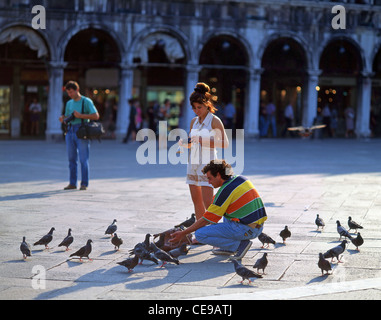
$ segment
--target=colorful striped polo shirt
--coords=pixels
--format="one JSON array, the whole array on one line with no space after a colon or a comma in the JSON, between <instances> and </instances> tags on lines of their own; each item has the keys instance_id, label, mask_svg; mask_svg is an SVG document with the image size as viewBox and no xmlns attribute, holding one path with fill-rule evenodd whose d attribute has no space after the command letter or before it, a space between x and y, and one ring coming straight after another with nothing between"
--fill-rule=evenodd
<instances>
[{"instance_id":1,"label":"colorful striped polo shirt","mask_svg":"<svg viewBox=\"0 0 381 320\"><path fill-rule=\"evenodd\" d=\"M242 176L233 176L231 179L226 181L220 188L214 197L213 203L209 207L203 216L204 219L213 224L217 223L223 216L234 221L238 221L246 225L253 223L262 224L267 220L267 217L263 202L250 180Z\"/></svg>"}]
</instances>

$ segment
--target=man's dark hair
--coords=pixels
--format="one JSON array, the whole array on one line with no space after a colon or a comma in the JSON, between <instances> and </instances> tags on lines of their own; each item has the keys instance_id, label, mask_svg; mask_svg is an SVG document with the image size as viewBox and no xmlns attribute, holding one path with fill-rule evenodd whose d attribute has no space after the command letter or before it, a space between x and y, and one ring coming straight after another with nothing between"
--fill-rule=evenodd
<instances>
[{"instance_id":1,"label":"man's dark hair","mask_svg":"<svg viewBox=\"0 0 381 320\"><path fill-rule=\"evenodd\" d=\"M202 171L205 175L208 171L215 177L217 176L217 173L220 173L222 179L225 180L229 180L234 174L233 170L230 164L228 164L225 160L215 159L216 160L211 160L210 163L205 166L202 170Z\"/></svg>"},{"instance_id":2,"label":"man's dark hair","mask_svg":"<svg viewBox=\"0 0 381 320\"><path fill-rule=\"evenodd\" d=\"M67 90L71 89L75 90L79 90L79 88L80 88L78 83L74 81L70 81L65 85L65 89Z\"/></svg>"}]
</instances>

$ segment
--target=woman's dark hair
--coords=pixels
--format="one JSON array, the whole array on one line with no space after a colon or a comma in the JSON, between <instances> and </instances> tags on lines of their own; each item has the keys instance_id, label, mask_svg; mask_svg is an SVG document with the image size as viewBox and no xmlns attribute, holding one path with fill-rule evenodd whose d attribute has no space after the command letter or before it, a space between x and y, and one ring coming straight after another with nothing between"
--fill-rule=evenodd
<instances>
[{"instance_id":1,"label":"woman's dark hair","mask_svg":"<svg viewBox=\"0 0 381 320\"><path fill-rule=\"evenodd\" d=\"M74 81L70 81L65 85L65 89L67 90L71 89L75 90L79 90L79 88L80 88L78 83Z\"/></svg>"},{"instance_id":2,"label":"woman's dark hair","mask_svg":"<svg viewBox=\"0 0 381 320\"><path fill-rule=\"evenodd\" d=\"M190 102L193 108L193 103L195 103L204 104L208 109L211 113L215 113L217 109L214 105L214 101L217 100L217 97L210 94L210 88L207 84L203 83L197 83L196 88L195 86L194 91L190 96Z\"/></svg>"},{"instance_id":3,"label":"woman's dark hair","mask_svg":"<svg viewBox=\"0 0 381 320\"><path fill-rule=\"evenodd\" d=\"M205 166L202 170L203 174L205 174L209 171L215 178L217 175L217 173L220 173L222 179L225 180L229 180L234 174L233 170L230 164L228 164L225 160L215 159L216 160L211 160L210 163Z\"/></svg>"}]
</instances>

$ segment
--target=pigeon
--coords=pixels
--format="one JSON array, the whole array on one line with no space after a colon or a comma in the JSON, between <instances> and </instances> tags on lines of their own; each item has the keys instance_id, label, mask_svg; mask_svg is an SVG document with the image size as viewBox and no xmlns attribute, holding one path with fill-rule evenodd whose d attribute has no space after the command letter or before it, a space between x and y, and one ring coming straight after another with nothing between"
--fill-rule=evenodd
<instances>
[{"instance_id":1,"label":"pigeon","mask_svg":"<svg viewBox=\"0 0 381 320\"><path fill-rule=\"evenodd\" d=\"M313 125L315 126L307 127L300 126L296 127L289 127L288 130L291 131L298 131L298 134L303 137L308 137L313 134L313 130L320 129L326 127L326 125Z\"/></svg>"},{"instance_id":2,"label":"pigeon","mask_svg":"<svg viewBox=\"0 0 381 320\"><path fill-rule=\"evenodd\" d=\"M144 260L147 260L152 261L156 264L158 264L158 261L152 253L145 247L144 243L138 243L134 248L132 253L130 253L130 255L134 254L140 258L140 265L142 264Z\"/></svg>"},{"instance_id":3,"label":"pigeon","mask_svg":"<svg viewBox=\"0 0 381 320\"><path fill-rule=\"evenodd\" d=\"M113 238L112 236L111 242L114 246L115 251L116 250L119 250L120 245L124 244L123 243L123 241L120 237L119 238L115 232Z\"/></svg>"},{"instance_id":4,"label":"pigeon","mask_svg":"<svg viewBox=\"0 0 381 320\"><path fill-rule=\"evenodd\" d=\"M323 254L321 253L319 253L319 257L318 266L321 270L322 274L322 276L324 275L324 271L326 271L326 275L328 275L330 270L332 270L331 265L329 262L330 261L325 260Z\"/></svg>"},{"instance_id":5,"label":"pigeon","mask_svg":"<svg viewBox=\"0 0 381 320\"><path fill-rule=\"evenodd\" d=\"M196 220L195 215L195 213L193 213L190 218L175 226L174 226L175 228L182 227L187 228L191 226Z\"/></svg>"},{"instance_id":6,"label":"pigeon","mask_svg":"<svg viewBox=\"0 0 381 320\"><path fill-rule=\"evenodd\" d=\"M117 225L115 224L117 221L118 220L114 219L111 225L109 225L105 232L105 234L110 234L108 235L114 236L112 235L116 232L117 228Z\"/></svg>"},{"instance_id":7,"label":"pigeon","mask_svg":"<svg viewBox=\"0 0 381 320\"><path fill-rule=\"evenodd\" d=\"M354 221L353 221L351 217L349 215L348 220L348 224L349 228L348 232L353 229L355 230L355 233L357 233L357 229L363 229L363 227Z\"/></svg>"},{"instance_id":8,"label":"pigeon","mask_svg":"<svg viewBox=\"0 0 381 320\"><path fill-rule=\"evenodd\" d=\"M364 243L364 240L361 235L359 231L356 238L351 239L351 242L356 246L356 250L359 251L361 251L357 248L360 246Z\"/></svg>"},{"instance_id":9,"label":"pigeon","mask_svg":"<svg viewBox=\"0 0 381 320\"><path fill-rule=\"evenodd\" d=\"M288 228L288 226L285 226L285 229L282 230L279 235L280 235L283 240L284 245L286 240L286 239L290 237L291 237L291 233Z\"/></svg>"},{"instance_id":10,"label":"pigeon","mask_svg":"<svg viewBox=\"0 0 381 320\"><path fill-rule=\"evenodd\" d=\"M344 252L346 248L347 240L343 240L341 244L337 246L332 248L325 253L323 254L323 258L331 258L331 263L333 262L333 258L336 258L338 263L341 263L339 256Z\"/></svg>"},{"instance_id":11,"label":"pigeon","mask_svg":"<svg viewBox=\"0 0 381 320\"><path fill-rule=\"evenodd\" d=\"M45 245L45 248L48 249L49 249L48 244L52 241L53 237L53 231L55 231L55 229L56 228L52 227L49 232L49 233L44 236L38 241L34 243L34 246L39 245Z\"/></svg>"},{"instance_id":12,"label":"pigeon","mask_svg":"<svg viewBox=\"0 0 381 320\"><path fill-rule=\"evenodd\" d=\"M144 242L139 243L135 245L134 249L131 249L129 252L130 256L134 254L136 254L135 249L135 248L139 248L141 247L150 252L152 251L150 247L150 240L151 234L147 233L149 234L146 234Z\"/></svg>"},{"instance_id":13,"label":"pigeon","mask_svg":"<svg viewBox=\"0 0 381 320\"><path fill-rule=\"evenodd\" d=\"M319 217L319 214L317 214L317 216L315 220L315 224L317 225L317 230L319 230L320 226L323 230L325 225L325 224L322 218Z\"/></svg>"},{"instance_id":14,"label":"pigeon","mask_svg":"<svg viewBox=\"0 0 381 320\"><path fill-rule=\"evenodd\" d=\"M64 246L66 247L66 251L69 251L70 250L69 247L73 242L74 239L72 235L71 234L72 229L70 227L68 230L68 234L64 239L58 246L59 247Z\"/></svg>"},{"instance_id":15,"label":"pigeon","mask_svg":"<svg viewBox=\"0 0 381 320\"><path fill-rule=\"evenodd\" d=\"M337 227L337 232L339 233L340 237L339 241L341 241L341 239L343 236L347 238L352 239L352 237L347 230L343 227L341 225L339 220L336 221Z\"/></svg>"},{"instance_id":16,"label":"pigeon","mask_svg":"<svg viewBox=\"0 0 381 320\"><path fill-rule=\"evenodd\" d=\"M183 243L180 247L170 250L169 253L173 258L177 258L182 255L187 255L189 250L186 243Z\"/></svg>"},{"instance_id":17,"label":"pigeon","mask_svg":"<svg viewBox=\"0 0 381 320\"><path fill-rule=\"evenodd\" d=\"M160 233L162 234L156 235L154 235L155 239L158 235L159 237L159 240L155 242L155 244L158 248L162 248L165 242L165 233Z\"/></svg>"},{"instance_id":18,"label":"pigeon","mask_svg":"<svg viewBox=\"0 0 381 320\"><path fill-rule=\"evenodd\" d=\"M126 260L119 262L116 263L120 265L121 265L127 268L129 273L133 271L133 270L136 266L138 264L139 258L136 254L135 256L131 258L127 258Z\"/></svg>"},{"instance_id":19,"label":"pigeon","mask_svg":"<svg viewBox=\"0 0 381 320\"><path fill-rule=\"evenodd\" d=\"M28 255L29 257L31 256L31 252L29 244L26 242L26 238L24 235L23 240L20 246L20 251L22 252L23 256L24 261L26 258L27 260Z\"/></svg>"},{"instance_id":20,"label":"pigeon","mask_svg":"<svg viewBox=\"0 0 381 320\"><path fill-rule=\"evenodd\" d=\"M268 248L270 243L274 244L275 245L276 243L271 237L266 234L262 232L258 237L258 238L262 243L262 247L260 248L264 248L264 244L266 243L267 244L267 248Z\"/></svg>"},{"instance_id":21,"label":"pigeon","mask_svg":"<svg viewBox=\"0 0 381 320\"><path fill-rule=\"evenodd\" d=\"M235 259L231 259L234 264L235 271L237 274L238 275L242 277L242 281L240 283L242 284L245 279L248 279L250 284L252 281L251 282L250 278L262 278L262 276L247 268L241 264L236 260Z\"/></svg>"},{"instance_id":22,"label":"pigeon","mask_svg":"<svg viewBox=\"0 0 381 320\"><path fill-rule=\"evenodd\" d=\"M163 250L162 250L155 245L155 243L151 243L150 245L156 258L162 261L163 262L161 266L159 267L163 267L167 262L171 262L176 264L179 265L179 262L177 258L172 258L168 253Z\"/></svg>"},{"instance_id":23,"label":"pigeon","mask_svg":"<svg viewBox=\"0 0 381 320\"><path fill-rule=\"evenodd\" d=\"M82 261L82 257L86 257L91 261L93 260L89 258L89 254L90 254L92 250L92 246L91 245L92 241L93 240L89 239L86 244L86 245L82 247L77 251L74 253L70 255L70 257L77 256L81 257L80 258L81 263Z\"/></svg>"},{"instance_id":24,"label":"pigeon","mask_svg":"<svg viewBox=\"0 0 381 320\"><path fill-rule=\"evenodd\" d=\"M263 258L258 259L255 263L253 267L254 268L256 268L258 273L259 273L259 269L262 269L264 275L265 268L267 267L268 262L267 257L267 253L264 253L262 257Z\"/></svg>"}]
</instances>

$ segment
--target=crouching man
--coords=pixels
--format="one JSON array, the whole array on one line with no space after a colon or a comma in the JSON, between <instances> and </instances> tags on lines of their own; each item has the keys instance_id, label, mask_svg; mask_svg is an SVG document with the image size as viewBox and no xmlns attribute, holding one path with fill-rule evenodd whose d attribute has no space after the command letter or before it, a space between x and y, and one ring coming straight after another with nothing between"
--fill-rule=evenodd
<instances>
[{"instance_id":1,"label":"crouching man","mask_svg":"<svg viewBox=\"0 0 381 320\"><path fill-rule=\"evenodd\" d=\"M233 259L242 259L250 248L252 244L250 240L259 236L263 229L264 223L267 219L266 211L261 198L251 182L243 176L238 175L234 175L231 165L222 160L217 159L212 161L204 167L202 171L207 177L210 184L215 188L219 188L212 203L202 217L187 229L173 233L170 242L178 242L186 235L195 231L195 236L198 242L214 246L213 253L220 255L234 255ZM218 223L221 218L223 218L223 223Z\"/></svg>"}]
</instances>

